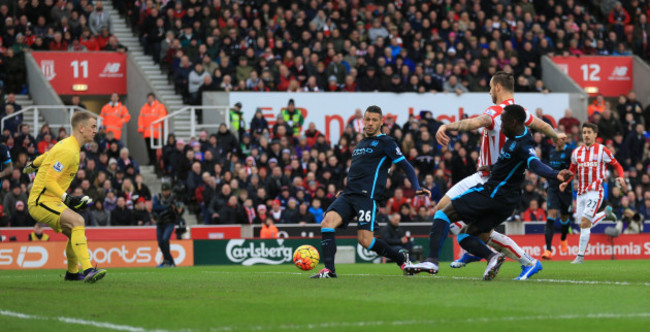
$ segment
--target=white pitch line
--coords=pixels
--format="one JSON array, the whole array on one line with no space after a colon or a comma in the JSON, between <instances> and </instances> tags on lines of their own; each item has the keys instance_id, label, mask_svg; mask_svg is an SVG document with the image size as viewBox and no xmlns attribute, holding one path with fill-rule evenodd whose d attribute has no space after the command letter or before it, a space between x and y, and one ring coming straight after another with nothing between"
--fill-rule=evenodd
<instances>
[{"instance_id":1,"label":"white pitch line","mask_svg":"<svg viewBox=\"0 0 650 332\"><path fill-rule=\"evenodd\" d=\"M547 320L566 320L589 319L620 319L643 318L650 318L650 313L626 313L622 314L610 313L595 313L585 314L563 315L514 316L508 317L490 317L459 319L439 319L423 320L371 321L349 322L334 322L307 324L288 324L273 326L266 325L234 327L230 326L211 328L209 330L215 332L243 330L253 331L276 330L308 330L332 328L366 327L375 326L393 326L426 325L468 323L484 323L507 322Z\"/></svg>"},{"instance_id":2,"label":"white pitch line","mask_svg":"<svg viewBox=\"0 0 650 332\"><path fill-rule=\"evenodd\" d=\"M101 322L82 319L66 317L49 317L26 314L17 312L4 310L0 310L0 315L10 317L22 319L35 320L51 320L58 321L69 324L82 325L108 329L122 331L137 332L141 332L150 331L144 328L126 325L119 325L106 322ZM165 330L154 330L160 332L165 332Z\"/></svg>"},{"instance_id":3,"label":"white pitch line","mask_svg":"<svg viewBox=\"0 0 650 332\"><path fill-rule=\"evenodd\" d=\"M519 282L528 282L570 284L602 285L627 286L643 286L650 287L650 283L646 282L638 282L604 281L576 280L548 279L530 279L525 281L516 281ZM281 272L267 271L263 272L225 271L201 271L204 273L225 273L238 274L242 273L251 274L274 274L297 275L302 275L307 276L307 273L295 272ZM445 276L437 275L435 276L425 276L434 279L472 280L480 281L484 280L481 278L473 277ZM403 275L363 274L342 274L342 277L350 276L355 277L369 277L367 276L382 277L409 278Z\"/></svg>"}]
</instances>

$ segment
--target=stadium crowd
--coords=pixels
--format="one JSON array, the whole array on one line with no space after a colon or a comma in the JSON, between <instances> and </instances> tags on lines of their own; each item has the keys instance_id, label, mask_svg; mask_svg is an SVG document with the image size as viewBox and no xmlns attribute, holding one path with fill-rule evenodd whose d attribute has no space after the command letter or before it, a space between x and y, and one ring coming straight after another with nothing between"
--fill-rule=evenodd
<instances>
[{"instance_id":1,"label":"stadium crowd","mask_svg":"<svg viewBox=\"0 0 650 332\"><path fill-rule=\"evenodd\" d=\"M621 55L634 53L646 58L649 27L646 23L648 4L633 0L621 6L612 1L602 1L599 8L589 2L521 1L295 1L286 5L278 1L155 1L113 1L115 7L127 17L155 62L168 69L175 86L188 102L199 103L201 91L339 91L446 92L487 91L489 76L500 69L516 74L516 92L546 91L541 80L540 57L545 54L579 55L584 54ZM338 142L327 142L319 129L294 113L290 102L271 127L260 111L253 119L244 119L238 106L231 111L231 132L224 123L216 134L203 133L187 142L170 135L157 164L161 173L174 179L187 194L189 210L207 224L232 223L317 223L343 184L353 148L360 139L359 117L352 120ZM123 49L111 33L111 16L101 11L101 1L23 1L0 3L2 37L0 77L8 94L2 108L5 115L18 110L11 93L24 93L24 77L12 74L11 60L32 49L72 50ZM455 134L449 146L439 146L434 137L439 124L430 112L412 115L401 125L388 116L384 130L398 141L409 161L416 167L421 183L432 191L432 198L414 197L412 186L399 171L391 173L388 196L380 210L383 216L398 214L401 221L431 220L431 207L456 182L475 171L479 138L478 132ZM110 132L101 131L95 143L83 149L80 171L71 188L91 196L97 204L85 214L90 225L151 224L148 208L152 193L139 175L137 163ZM598 124L601 138L623 165L632 190L625 196L613 183L608 183L606 203L612 205L619 216L634 210L650 220L650 160L647 134L650 124L650 104L645 109L632 93L610 103L599 96L589 108L590 121ZM38 137L31 137L29 127L17 119L3 134L3 141L10 149L16 170L2 183L3 225L29 225L26 211L19 212L19 201L25 202L30 180L18 170L68 133L43 126ZM529 174L515 219L545 220L545 181ZM557 124L569 134L569 146L580 144L579 121L568 112ZM546 160L552 145L541 133L534 134L539 154ZM88 47L85 42L99 44L98 48ZM544 119L541 108L536 115Z\"/></svg>"}]
</instances>

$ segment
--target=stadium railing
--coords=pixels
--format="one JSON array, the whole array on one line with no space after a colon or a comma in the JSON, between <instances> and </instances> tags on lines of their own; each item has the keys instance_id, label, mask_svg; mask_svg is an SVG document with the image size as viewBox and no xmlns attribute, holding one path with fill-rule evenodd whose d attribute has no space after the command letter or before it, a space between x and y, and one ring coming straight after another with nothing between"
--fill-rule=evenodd
<instances>
[{"instance_id":1,"label":"stadium railing","mask_svg":"<svg viewBox=\"0 0 650 332\"><path fill-rule=\"evenodd\" d=\"M74 113L77 111L87 112L97 118L97 126L100 127L103 119L102 117L86 109L76 106L43 105L27 106L21 110L5 116L0 120L1 124L0 132L4 130L6 120L25 113L33 112L32 128L34 137L38 136L41 126L46 123L53 128L57 128L64 127L70 133L72 129L70 122ZM63 112L64 118L67 120L63 123L50 123L40 120L39 114L44 111L53 112Z\"/></svg>"},{"instance_id":2,"label":"stadium railing","mask_svg":"<svg viewBox=\"0 0 650 332\"><path fill-rule=\"evenodd\" d=\"M188 106L171 113L166 116L154 121L150 125L150 129L152 133L158 131L158 139L151 139L151 149L158 149L163 147L169 134L174 132L174 128L170 127L170 120L189 111L191 117L190 126L190 137L197 137L197 133L203 130L215 129L212 131L216 131L223 122L230 129L230 125L228 113L230 106ZM197 111L202 111L202 122L200 125L197 120ZM162 127L158 124L163 123ZM154 129L157 125L158 129Z\"/></svg>"}]
</instances>

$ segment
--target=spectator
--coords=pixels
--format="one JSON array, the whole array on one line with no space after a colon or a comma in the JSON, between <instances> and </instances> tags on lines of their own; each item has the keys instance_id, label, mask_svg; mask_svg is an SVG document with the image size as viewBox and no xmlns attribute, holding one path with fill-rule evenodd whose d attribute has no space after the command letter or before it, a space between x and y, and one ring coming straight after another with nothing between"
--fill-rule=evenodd
<instances>
[{"instance_id":1,"label":"spectator","mask_svg":"<svg viewBox=\"0 0 650 332\"><path fill-rule=\"evenodd\" d=\"M591 117L595 112L600 113L602 114L605 108L605 102L603 94L599 94L588 107L588 116Z\"/></svg>"},{"instance_id":2,"label":"spectator","mask_svg":"<svg viewBox=\"0 0 650 332\"><path fill-rule=\"evenodd\" d=\"M49 235L43 232L43 228L46 224L36 223L34 226L33 230L29 235L27 240L37 242L40 241L42 242L49 241ZM24 204L22 208L24 212Z\"/></svg>"},{"instance_id":3,"label":"spectator","mask_svg":"<svg viewBox=\"0 0 650 332\"><path fill-rule=\"evenodd\" d=\"M609 14L608 22L613 25L614 30L618 38L621 39L624 37L624 30L625 26L629 24L632 19L627 11L622 5L620 1L617 1L614 8Z\"/></svg>"},{"instance_id":4,"label":"spectator","mask_svg":"<svg viewBox=\"0 0 650 332\"><path fill-rule=\"evenodd\" d=\"M606 141L607 140L613 139L616 133L622 130L621 124L619 120L613 117L609 108L607 108L603 111L601 119L598 122L598 133L600 138Z\"/></svg>"},{"instance_id":5,"label":"spectator","mask_svg":"<svg viewBox=\"0 0 650 332\"><path fill-rule=\"evenodd\" d=\"M539 206L539 202L536 200L531 200L528 209L525 210L521 217L523 221L546 221L546 214L544 210L540 207Z\"/></svg>"},{"instance_id":6,"label":"spectator","mask_svg":"<svg viewBox=\"0 0 650 332\"><path fill-rule=\"evenodd\" d=\"M451 75L448 81L446 81L443 85L443 91L448 92L453 92L457 94L458 95L460 95L465 92L469 92L469 90L463 85L459 82L457 77L455 75Z\"/></svg>"},{"instance_id":7,"label":"spectator","mask_svg":"<svg viewBox=\"0 0 650 332\"><path fill-rule=\"evenodd\" d=\"M88 20L88 24L91 31L93 35L98 35L102 29L106 29L112 33L112 19L109 13L105 13L103 10L103 6L101 1L97 1L95 5L94 11L89 15Z\"/></svg>"},{"instance_id":8,"label":"spectator","mask_svg":"<svg viewBox=\"0 0 650 332\"><path fill-rule=\"evenodd\" d=\"M293 99L290 99L286 108L281 109L281 114L288 126L293 129L293 136L298 137L300 133L302 126L304 122L304 118L301 110L295 108L295 104Z\"/></svg>"},{"instance_id":9,"label":"spectator","mask_svg":"<svg viewBox=\"0 0 650 332\"><path fill-rule=\"evenodd\" d=\"M71 99L71 106L75 106L80 108L83 109L87 109L87 106L81 102L80 97L79 95L73 95Z\"/></svg>"},{"instance_id":10,"label":"spectator","mask_svg":"<svg viewBox=\"0 0 650 332\"><path fill-rule=\"evenodd\" d=\"M22 123L23 119L22 114L17 114L10 118L7 118L4 123L4 130L8 130L12 136L18 132L18 126ZM14 112L14 106L10 104L6 104L8 105L5 105L5 113L4 117L6 117L13 114Z\"/></svg>"},{"instance_id":11,"label":"spectator","mask_svg":"<svg viewBox=\"0 0 650 332\"><path fill-rule=\"evenodd\" d=\"M153 93L149 93L147 96L147 101L141 109L138 119L138 132L143 135L148 153L149 165L156 165L156 151L152 148L153 140L161 138L163 122L159 122L154 125L152 130L152 126L153 122L161 119L167 116L167 111L164 105L158 101Z\"/></svg>"},{"instance_id":12,"label":"spectator","mask_svg":"<svg viewBox=\"0 0 650 332\"><path fill-rule=\"evenodd\" d=\"M644 150L646 142L644 126L642 123L636 123L635 130L630 132L626 137L624 143L625 149L628 153L632 165L635 165L639 162L641 162L644 155Z\"/></svg>"},{"instance_id":13,"label":"spectator","mask_svg":"<svg viewBox=\"0 0 650 332\"><path fill-rule=\"evenodd\" d=\"M293 219L293 223L306 224L315 224L316 222L315 218L313 214L309 213L308 208L309 210L309 204L308 202L304 202L299 205L298 213L295 214Z\"/></svg>"},{"instance_id":14,"label":"spectator","mask_svg":"<svg viewBox=\"0 0 650 332\"><path fill-rule=\"evenodd\" d=\"M400 228L400 223L401 219L400 214L396 213L392 213L390 217L389 222L386 226L381 228L381 238L387 242L394 250L398 251L402 249L407 249L411 254L413 247L413 242L409 240L407 236L405 235L404 230Z\"/></svg>"},{"instance_id":15,"label":"spectator","mask_svg":"<svg viewBox=\"0 0 650 332\"><path fill-rule=\"evenodd\" d=\"M204 83L205 77L209 77L209 75L203 68L202 63L196 63L194 66L194 70L189 73L188 80L188 84L189 100L190 104L195 105L200 105L201 99L200 93L200 89Z\"/></svg>"},{"instance_id":16,"label":"spectator","mask_svg":"<svg viewBox=\"0 0 650 332\"><path fill-rule=\"evenodd\" d=\"M27 195L22 191L21 186L19 182L14 180L15 181L11 181L10 192L4 197L3 204L4 209L3 211L7 219L12 220L12 217L16 211L17 205L18 202L22 202L24 207L27 203Z\"/></svg>"},{"instance_id":17,"label":"spectator","mask_svg":"<svg viewBox=\"0 0 650 332\"><path fill-rule=\"evenodd\" d=\"M116 200L116 207L110 212L111 218L111 225L116 226L131 226L134 222L133 218L132 211L127 208L126 201L125 197L119 196Z\"/></svg>"},{"instance_id":18,"label":"spectator","mask_svg":"<svg viewBox=\"0 0 650 332\"><path fill-rule=\"evenodd\" d=\"M238 133L238 137L241 142L243 136L246 131L246 123L243 115L241 102L236 102L233 108L230 109L229 114L230 127L237 133ZM252 120L255 121L255 119Z\"/></svg>"},{"instance_id":19,"label":"spectator","mask_svg":"<svg viewBox=\"0 0 650 332\"><path fill-rule=\"evenodd\" d=\"M50 150L57 142L56 140L53 140L51 135L48 131L44 136L43 140L38 143L37 145L39 154L43 154Z\"/></svg>"},{"instance_id":20,"label":"spectator","mask_svg":"<svg viewBox=\"0 0 650 332\"><path fill-rule=\"evenodd\" d=\"M279 229L275 226L273 218L269 216L265 217L265 221L262 225L262 227L260 233L260 238L263 239L271 239L279 237L278 236Z\"/></svg>"},{"instance_id":21,"label":"spectator","mask_svg":"<svg viewBox=\"0 0 650 332\"><path fill-rule=\"evenodd\" d=\"M324 217L324 212L321 206L321 200L317 198L316 198L312 200L311 205L311 206L308 211L313 215L316 223L319 224L321 223Z\"/></svg>"},{"instance_id":22,"label":"spectator","mask_svg":"<svg viewBox=\"0 0 650 332\"><path fill-rule=\"evenodd\" d=\"M559 125L564 126L566 134L567 133L572 133L574 127L578 127L580 126L580 122L577 118L573 117L571 109L567 109L563 118L560 119L558 123Z\"/></svg>"},{"instance_id":23,"label":"spectator","mask_svg":"<svg viewBox=\"0 0 650 332\"><path fill-rule=\"evenodd\" d=\"M124 124L128 123L131 117L129 113L127 108L119 100L119 96L116 92L111 94L110 102L102 107L100 115L103 119L102 125L105 127L107 132L112 132L116 140L120 140Z\"/></svg>"}]
</instances>

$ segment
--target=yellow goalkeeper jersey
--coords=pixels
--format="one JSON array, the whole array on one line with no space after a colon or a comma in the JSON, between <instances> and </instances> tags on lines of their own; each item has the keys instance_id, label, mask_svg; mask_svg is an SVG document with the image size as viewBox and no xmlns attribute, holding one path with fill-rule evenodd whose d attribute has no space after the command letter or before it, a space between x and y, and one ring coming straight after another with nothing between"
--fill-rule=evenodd
<instances>
[{"instance_id":1,"label":"yellow goalkeeper jersey","mask_svg":"<svg viewBox=\"0 0 650 332\"><path fill-rule=\"evenodd\" d=\"M79 168L80 152L81 147L75 136L71 136L60 141L49 151L36 158L33 162L34 166L38 167L38 171L33 183L28 202L30 206L37 205L41 202L60 202L63 195L68 189Z\"/></svg>"}]
</instances>

